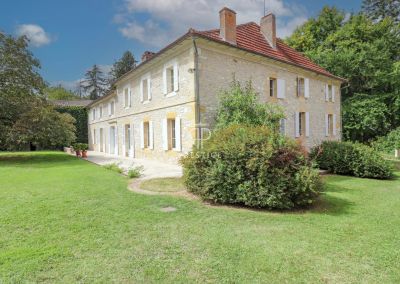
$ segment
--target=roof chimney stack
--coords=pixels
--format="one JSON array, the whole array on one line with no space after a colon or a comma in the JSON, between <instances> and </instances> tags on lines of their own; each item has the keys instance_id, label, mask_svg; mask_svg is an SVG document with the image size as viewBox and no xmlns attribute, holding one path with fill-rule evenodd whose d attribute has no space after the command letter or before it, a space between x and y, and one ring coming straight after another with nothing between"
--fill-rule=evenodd
<instances>
[{"instance_id":1,"label":"roof chimney stack","mask_svg":"<svg viewBox=\"0 0 400 284\"><path fill-rule=\"evenodd\" d=\"M225 7L221 9L219 13L220 17L220 35L222 39L232 44L236 44L236 12L226 7Z\"/></svg>"},{"instance_id":2,"label":"roof chimney stack","mask_svg":"<svg viewBox=\"0 0 400 284\"><path fill-rule=\"evenodd\" d=\"M142 54L141 59L141 61L142 63L152 58L155 54L155 53L150 51L146 51Z\"/></svg>"},{"instance_id":3,"label":"roof chimney stack","mask_svg":"<svg viewBox=\"0 0 400 284\"><path fill-rule=\"evenodd\" d=\"M262 18L261 17L260 26L260 30L262 34L263 34L265 38L271 46L272 48L276 49L276 22L275 15L271 13L270 13Z\"/></svg>"}]
</instances>

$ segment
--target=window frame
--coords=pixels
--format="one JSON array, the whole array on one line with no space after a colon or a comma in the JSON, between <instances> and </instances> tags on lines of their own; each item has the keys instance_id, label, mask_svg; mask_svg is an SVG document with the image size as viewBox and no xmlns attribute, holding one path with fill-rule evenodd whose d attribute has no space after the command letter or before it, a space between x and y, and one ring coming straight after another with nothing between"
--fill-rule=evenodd
<instances>
[{"instance_id":1,"label":"window frame","mask_svg":"<svg viewBox=\"0 0 400 284\"><path fill-rule=\"evenodd\" d=\"M305 82L306 78L302 77L297 77L296 81L297 85L296 87L297 97L301 97L305 98Z\"/></svg>"},{"instance_id":2,"label":"window frame","mask_svg":"<svg viewBox=\"0 0 400 284\"><path fill-rule=\"evenodd\" d=\"M150 122L148 121L143 121L143 148L145 149L149 149L150 147Z\"/></svg>"},{"instance_id":3,"label":"window frame","mask_svg":"<svg viewBox=\"0 0 400 284\"><path fill-rule=\"evenodd\" d=\"M151 89L151 74L149 73L141 77L140 83L141 101L144 104L146 104L150 102L152 98ZM144 82L147 82L146 86L147 90L146 98L145 100L144 93Z\"/></svg>"},{"instance_id":4,"label":"window frame","mask_svg":"<svg viewBox=\"0 0 400 284\"><path fill-rule=\"evenodd\" d=\"M269 80L269 97L272 98L277 98L277 79L273 77L270 77ZM272 92L272 96L271 94Z\"/></svg>"}]
</instances>

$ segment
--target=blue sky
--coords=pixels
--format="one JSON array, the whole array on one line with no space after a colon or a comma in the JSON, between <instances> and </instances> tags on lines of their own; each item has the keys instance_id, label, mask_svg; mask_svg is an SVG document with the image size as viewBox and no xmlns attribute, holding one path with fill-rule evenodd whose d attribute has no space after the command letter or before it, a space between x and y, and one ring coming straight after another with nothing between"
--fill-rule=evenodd
<instances>
[{"instance_id":1,"label":"blue sky","mask_svg":"<svg viewBox=\"0 0 400 284\"><path fill-rule=\"evenodd\" d=\"M263 6L263 0L105 0L41 0L37 1L25 0L2 0L0 7L0 30L13 35L27 34L31 39L30 47L35 56L41 61L42 67L41 73L46 81L52 84L61 83L68 87L72 87L78 79L82 78L86 70L94 64L99 64L107 71L114 61L120 57L124 51L129 50L133 52L138 59L145 50L157 51L166 44L185 32L191 27L198 29L205 29L218 27L218 11L224 6L234 9L237 13L238 23L253 21L258 22L262 14ZM335 1L315 0L266 0L267 10L275 13L278 20L278 36L283 37L289 34L298 25L305 21L308 17L315 16L324 5L334 5L349 12L357 12L361 5L361 0L339 0Z\"/></svg>"}]
</instances>

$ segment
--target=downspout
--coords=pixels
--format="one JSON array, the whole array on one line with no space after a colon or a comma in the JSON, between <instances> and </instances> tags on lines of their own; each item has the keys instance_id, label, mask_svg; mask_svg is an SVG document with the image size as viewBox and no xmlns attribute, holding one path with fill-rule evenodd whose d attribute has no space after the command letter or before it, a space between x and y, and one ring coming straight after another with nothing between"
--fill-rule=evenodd
<instances>
[{"instance_id":1,"label":"downspout","mask_svg":"<svg viewBox=\"0 0 400 284\"><path fill-rule=\"evenodd\" d=\"M196 37L192 36L192 40L194 48L194 69L195 83L194 81L195 87L194 89L195 93L195 120L196 134L196 138L197 146L201 146L201 126L200 107L199 86L199 74L198 65L199 67L198 58L198 50L196 42Z\"/></svg>"}]
</instances>

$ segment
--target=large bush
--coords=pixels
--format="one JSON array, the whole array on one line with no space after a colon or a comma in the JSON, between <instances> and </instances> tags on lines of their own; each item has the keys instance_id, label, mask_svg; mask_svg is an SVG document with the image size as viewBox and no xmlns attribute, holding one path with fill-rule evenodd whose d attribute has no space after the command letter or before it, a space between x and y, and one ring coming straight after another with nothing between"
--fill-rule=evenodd
<instances>
[{"instance_id":1,"label":"large bush","mask_svg":"<svg viewBox=\"0 0 400 284\"><path fill-rule=\"evenodd\" d=\"M224 204L235 204L268 209L290 209L312 204L322 187L318 173L308 162L304 155L301 146L285 138L275 134L264 126L255 126L234 125L214 132L211 138L204 142L202 149L195 149L180 160L184 168L184 179L188 190L200 196L204 199Z\"/></svg>"},{"instance_id":2,"label":"large bush","mask_svg":"<svg viewBox=\"0 0 400 284\"><path fill-rule=\"evenodd\" d=\"M389 162L383 159L383 157L371 147L358 143L330 141L325 141L320 145L315 147L311 150L310 157L316 160L321 169L325 169L337 174L349 175L358 177L384 179L392 178L392 170Z\"/></svg>"},{"instance_id":3,"label":"large bush","mask_svg":"<svg viewBox=\"0 0 400 284\"><path fill-rule=\"evenodd\" d=\"M88 120L88 115L87 111L84 107L78 106L66 106L64 107L56 107L56 110L61 113L67 113L71 115L75 120L74 124L76 128L76 142L81 143L88 143L88 128L87 124Z\"/></svg>"},{"instance_id":4,"label":"large bush","mask_svg":"<svg viewBox=\"0 0 400 284\"><path fill-rule=\"evenodd\" d=\"M376 150L387 153L393 154L395 149L400 149L400 127L392 131L387 135L379 138L375 141L371 144Z\"/></svg>"}]
</instances>

